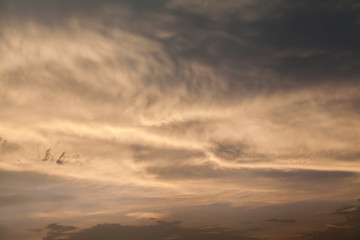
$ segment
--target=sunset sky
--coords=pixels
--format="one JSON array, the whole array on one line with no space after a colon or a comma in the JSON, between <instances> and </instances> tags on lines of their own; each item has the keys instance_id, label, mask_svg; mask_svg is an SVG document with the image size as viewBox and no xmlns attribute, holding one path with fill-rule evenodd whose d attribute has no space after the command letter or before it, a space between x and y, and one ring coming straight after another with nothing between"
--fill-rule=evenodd
<instances>
[{"instance_id":1,"label":"sunset sky","mask_svg":"<svg viewBox=\"0 0 360 240\"><path fill-rule=\"evenodd\" d=\"M354 0L64 0L0 0L0 240L292 240L303 239L314 240L357 240L360 235L360 2Z\"/></svg>"}]
</instances>

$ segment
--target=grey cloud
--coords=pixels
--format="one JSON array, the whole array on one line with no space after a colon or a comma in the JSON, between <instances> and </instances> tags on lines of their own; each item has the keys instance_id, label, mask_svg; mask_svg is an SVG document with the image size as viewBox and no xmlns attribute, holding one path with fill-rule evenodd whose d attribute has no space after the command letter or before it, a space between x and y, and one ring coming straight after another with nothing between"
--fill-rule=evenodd
<instances>
[{"instance_id":1,"label":"grey cloud","mask_svg":"<svg viewBox=\"0 0 360 240\"><path fill-rule=\"evenodd\" d=\"M54 206L60 203L69 203L67 204L75 203L77 200L76 192L80 192L84 190L84 184L78 181L66 180L62 178L45 174L41 174L33 172L15 172L0 170L0 182L9 183L0 185L0 191L2 194L0 197L0 205L5 208L11 209L15 215L22 211L24 213L31 213L37 209L36 211L40 211L45 209L49 209L49 206ZM27 206L32 206L28 208Z\"/></svg>"},{"instance_id":2,"label":"grey cloud","mask_svg":"<svg viewBox=\"0 0 360 240\"><path fill-rule=\"evenodd\" d=\"M65 226L54 223L52 224L50 224L45 228L50 230L53 231L60 232L64 232L74 230L77 228L73 226Z\"/></svg>"},{"instance_id":3,"label":"grey cloud","mask_svg":"<svg viewBox=\"0 0 360 240\"><path fill-rule=\"evenodd\" d=\"M134 155L134 159L138 161L157 162L162 162L170 164L185 162L192 160L201 159L205 157L205 153L201 151L197 150L171 148L167 148L155 147L143 145L133 145L129 147L132 149Z\"/></svg>"},{"instance_id":4,"label":"grey cloud","mask_svg":"<svg viewBox=\"0 0 360 240\"><path fill-rule=\"evenodd\" d=\"M11 235L9 234L10 232L8 228L2 225L0 225L0 238L2 239L9 240L13 239L9 236Z\"/></svg>"},{"instance_id":5,"label":"grey cloud","mask_svg":"<svg viewBox=\"0 0 360 240\"><path fill-rule=\"evenodd\" d=\"M302 183L307 182L319 183L324 181L324 183L336 182L342 179L355 179L359 176L356 172L342 171L331 171L309 170L287 170L265 169L257 169L243 168L239 169L231 168L224 168L214 164L207 163L199 165L179 165L164 167L150 167L146 169L149 173L158 175L160 178L169 179L207 179L211 178L237 179L252 179L254 182L257 177L259 179L264 178L278 180L284 183L289 183L289 181Z\"/></svg>"},{"instance_id":6,"label":"grey cloud","mask_svg":"<svg viewBox=\"0 0 360 240\"><path fill-rule=\"evenodd\" d=\"M0 221L6 222L10 219L17 219L21 216L28 216L49 215L49 219L55 219L52 221L58 221L62 216L56 217L64 211L80 213L79 215L75 214L74 218L79 219L83 217L82 213L95 212L105 209L105 213L101 213L95 214L95 217L103 216L104 217L119 217L119 211L108 213L107 210L120 202L126 206L140 205L145 203L164 202L168 201L165 197L154 194L154 187L136 187L128 184L124 184L122 190L119 192L119 185L103 184L96 181L89 181L77 179L71 179L44 174L29 172L18 172L0 171L0 182L8 184L0 184L0 190L1 194L0 201L0 207L12 215L4 215L0 216ZM25 217L23 221L28 221L29 217ZM39 225L31 226L27 228L33 228ZM40 221L46 217L41 217ZM142 191L142 194L137 194ZM65 211L63 207L66 207Z\"/></svg>"},{"instance_id":7,"label":"grey cloud","mask_svg":"<svg viewBox=\"0 0 360 240\"><path fill-rule=\"evenodd\" d=\"M45 195L40 192L35 190L36 191L30 192L32 191L25 191L20 194L14 194L2 196L0 196L0 206L2 207L6 207L20 205L44 204L51 202L55 203L59 201L69 201L74 199L74 197L69 195L63 194L49 194Z\"/></svg>"},{"instance_id":8,"label":"grey cloud","mask_svg":"<svg viewBox=\"0 0 360 240\"><path fill-rule=\"evenodd\" d=\"M321 192L332 195L343 191L347 192L351 192L355 190L352 186L351 189L346 189L359 177L359 173L348 171L332 171L310 170L277 170L273 169L268 171L258 171L257 174L261 175L267 179L275 181L278 185L279 188L288 189L296 189L300 191L316 192L320 193Z\"/></svg>"},{"instance_id":9,"label":"grey cloud","mask_svg":"<svg viewBox=\"0 0 360 240\"><path fill-rule=\"evenodd\" d=\"M297 221L294 219L282 219L276 218L272 218L270 219L264 220L270 222L287 223L294 223Z\"/></svg>"},{"instance_id":10,"label":"grey cloud","mask_svg":"<svg viewBox=\"0 0 360 240\"><path fill-rule=\"evenodd\" d=\"M354 209L355 211L357 207L353 206L345 206L347 207L342 207L335 210L332 214L341 215L348 215L349 213L354 211Z\"/></svg>"},{"instance_id":11,"label":"grey cloud","mask_svg":"<svg viewBox=\"0 0 360 240\"><path fill-rule=\"evenodd\" d=\"M214 165L209 164L207 165L202 165L198 166L188 165L172 166L164 168L165 167L151 167L147 168L147 172L151 174L155 174L157 176L162 179L174 180L195 179L200 179L223 178L230 178L236 176L237 170L226 170L216 169Z\"/></svg>"},{"instance_id":12,"label":"grey cloud","mask_svg":"<svg viewBox=\"0 0 360 240\"><path fill-rule=\"evenodd\" d=\"M287 170L265 169L251 169L247 168L237 169L221 167L210 163L205 164L191 165L184 165L160 167L153 166L146 168L147 173L154 176L163 181L195 181L199 184L213 181L215 185L221 182L238 186L244 186L252 188L254 192L247 197L258 197L263 194L255 189L271 189L280 193L275 194L267 193L266 197L269 199L273 197L277 198L281 196L288 198L292 197L287 194L288 191L295 192L302 196L309 194L332 196L337 196L340 194L347 194L353 198L356 194L357 189L355 184L359 176L358 174L353 172L339 171L302 170ZM232 195L235 199L237 195L235 191ZM240 199L243 192L240 187Z\"/></svg>"},{"instance_id":13,"label":"grey cloud","mask_svg":"<svg viewBox=\"0 0 360 240\"><path fill-rule=\"evenodd\" d=\"M283 179L290 178L300 180L307 180L318 181L322 180L333 181L337 181L334 179L351 178L357 178L358 174L356 172L344 171L331 171L309 170L291 170L287 171L279 170L272 169L274 170L265 171L261 171L260 173L267 177L279 179Z\"/></svg>"},{"instance_id":14,"label":"grey cloud","mask_svg":"<svg viewBox=\"0 0 360 240\"><path fill-rule=\"evenodd\" d=\"M165 222L159 221L156 225L127 226L116 224L100 224L90 228L81 230L73 233L56 232L56 235L54 232L50 231L44 240L54 240L58 239L71 240L85 240L116 239L128 239L138 240L146 238L150 240L169 239L177 239L198 240L202 239L213 240L217 239L234 240L256 240L260 238L246 237L243 231L221 228L189 228L181 227L178 222Z\"/></svg>"},{"instance_id":15,"label":"grey cloud","mask_svg":"<svg viewBox=\"0 0 360 240\"><path fill-rule=\"evenodd\" d=\"M191 137L199 139L206 139L207 135L215 130L218 122L216 119L191 119L193 120L181 121L175 121L168 123L166 123L159 125L148 127L147 130L154 133L168 135L172 136L185 138L187 137Z\"/></svg>"},{"instance_id":16,"label":"grey cloud","mask_svg":"<svg viewBox=\"0 0 360 240\"><path fill-rule=\"evenodd\" d=\"M297 200L301 197L303 199L307 199L310 195L335 196L346 194L350 197L356 196L358 174L353 172L337 171L303 170L287 170L265 169L254 169L246 168L238 169L222 167L209 163L204 164L190 165L191 164L158 167L154 166L146 168L147 173L154 176L162 181L187 182L195 182L200 185L208 183L209 181L213 182L214 186L222 186L218 191L225 190L225 195L220 194L215 197L230 199L227 194L231 194L231 199L236 202L240 199L252 198L258 201L264 197L269 201L274 198L282 197L288 199L293 197L293 201ZM227 188L236 189L232 193L226 193ZM263 189L270 189L274 192L263 193ZM224 186L221 184L228 184L229 187ZM294 193L289 195L289 191Z\"/></svg>"},{"instance_id":17,"label":"grey cloud","mask_svg":"<svg viewBox=\"0 0 360 240\"><path fill-rule=\"evenodd\" d=\"M19 145L13 142L9 141L6 139L4 139L0 138L0 154L4 154L9 153L20 151L22 150L22 147Z\"/></svg>"},{"instance_id":18,"label":"grey cloud","mask_svg":"<svg viewBox=\"0 0 360 240\"><path fill-rule=\"evenodd\" d=\"M47 236L42 239L44 240L48 240L63 239L64 236L70 235L69 231L72 231L77 229L76 227L72 226L67 226L59 225L55 223L51 224L50 224L46 227L47 231L48 229Z\"/></svg>"},{"instance_id":19,"label":"grey cloud","mask_svg":"<svg viewBox=\"0 0 360 240\"><path fill-rule=\"evenodd\" d=\"M28 229L28 231L33 232L34 232L38 233L43 231L45 229L40 228L36 228L34 229Z\"/></svg>"},{"instance_id":20,"label":"grey cloud","mask_svg":"<svg viewBox=\"0 0 360 240\"><path fill-rule=\"evenodd\" d=\"M46 1L40 0L32 0L28 1L24 0L17 0L11 1L5 0L1 2L2 6L2 11L7 18L10 15L17 15L24 17L28 17L41 19L43 21L48 21L47 24L58 24L62 20L74 16L87 16L91 15L96 16L99 14L98 10L105 6L115 6L117 5L126 7L130 7L134 10L139 11L143 11L162 10L165 0L155 0L150 2L143 0L107 0L103 1L91 0L80 0L75 2L66 0L65 1L53 0Z\"/></svg>"},{"instance_id":21,"label":"grey cloud","mask_svg":"<svg viewBox=\"0 0 360 240\"><path fill-rule=\"evenodd\" d=\"M259 233L264 233L260 236L278 239L286 235L286 239L299 239L303 232L304 227L306 228L310 225L323 225L330 221L337 221L340 217L328 214L329 210L336 208L345 204L334 201L322 201L310 200L304 201L281 204L270 204L262 207L236 206L225 203L220 203L204 205L178 207L172 210L168 219L179 219L184 221L184 223L198 225L205 225L218 224L221 218L221 225L232 227L241 227L245 229L256 228L260 228ZM288 223L284 222L265 221L266 219L289 220L294 220ZM316 218L314 218L314 213L317 213Z\"/></svg>"},{"instance_id":22,"label":"grey cloud","mask_svg":"<svg viewBox=\"0 0 360 240\"><path fill-rule=\"evenodd\" d=\"M187 180L198 182L200 190L204 183L214 183L214 190L199 193L203 201L212 201L211 196L224 190L226 200L239 199L246 201L291 201L295 198L307 198L330 196L345 198L342 193L356 195L359 174L349 171L251 169L237 169L209 163L202 163L208 156L227 164L244 163L289 163L298 156L306 167L316 167L318 159L346 161L352 164L359 160L359 153L356 149L358 139L355 122L359 116L359 96L349 96L341 90L337 98L339 87L356 91L359 87L360 32L358 3L354 0L337 1L333 0L275 1L260 0L222 1L208 0L206 5L196 0L107 0L103 1L91 0L0 0L0 51L8 56L0 59L2 81L0 87L1 117L5 127L19 135L34 136L40 141L66 141L65 145L84 156L92 156L100 166L99 177L117 182L123 165L137 173L129 172L129 180L146 185L145 181L157 179L148 185L171 181L168 186L174 184L174 193L188 187ZM0 204L6 207L14 218L30 214L47 213L62 207L80 214L108 205L106 210L119 205L166 202L166 194L159 191L159 199L153 189L143 187L139 192L128 186L119 192L119 187L110 190L104 185L91 186L60 178L28 172L12 172L0 171L1 191ZM112 234L122 238L130 232L135 234L133 239L145 238L147 233L153 238L214 239L239 239L227 231L188 229L174 223L159 223L151 226L138 226L102 225L76 232L73 226L49 225L47 239L87 239L97 238L91 233ZM287 221L289 216L272 214L260 215L264 209L258 209L257 220L264 224L284 226L273 222ZM204 150L167 146L168 136L176 138L203 146ZM213 215L216 222L231 218L232 223L238 222L239 212L232 215L233 208L227 207L227 216L220 211ZM76 161L71 158L73 150L61 149L54 157L54 161ZM1 154L19 150L18 146L7 142L1 146ZM48 158L44 148L39 171L45 171ZM221 120L225 112L234 110L234 119ZM153 143L148 133L158 135L163 144ZM136 129L124 137L118 131ZM338 214L346 215L349 209L337 209ZM239 140L227 141L224 133ZM92 175L84 168L77 174ZM248 129L241 119L252 121ZM143 176L142 166L147 166L146 171L150 176ZM295 203L290 210L302 211ZM51 173L61 174L67 166ZM299 149L300 145L317 145L313 149L309 146ZM10 163L21 169L23 163ZM168 235L168 231L179 233L175 236ZM250 141L240 141L247 135ZM231 132L232 122L237 131Z\"/></svg>"},{"instance_id":23,"label":"grey cloud","mask_svg":"<svg viewBox=\"0 0 360 240\"><path fill-rule=\"evenodd\" d=\"M333 1L326 3L319 1L315 3L308 1L300 3L280 1L276 4L267 6L268 10L263 13L264 17L248 22L234 14L230 17L215 20L205 12L192 12L185 8L179 9L167 9L164 1L157 1L150 4L143 1L107 1L100 4L123 4L133 6L133 12L140 8L144 13L141 20L134 15L130 15L128 26L120 25L110 17L98 10L96 16L107 24L113 23L114 28L127 28L133 33L160 43L168 57L168 64L177 66L169 76L154 76L153 72L142 79L149 84L164 88L169 92L171 88L181 85L186 86L188 93L188 100L197 96L204 97L204 93L200 90L212 82L207 80L208 76L204 76L201 82L196 80L197 76L193 74L187 74L185 69L189 69L184 62L201 62L214 70L222 79L216 80L226 82L227 86L226 91L218 90L211 88L213 94L220 99L236 99L270 91L312 86L318 84L337 84L340 77L342 79L341 84L357 84L357 79L359 75L357 63L359 56L358 44L360 28L356 23L358 18L358 10L353 7L355 1L349 1L341 6ZM83 18L87 17L86 9L94 11L100 3L95 1L86 4L87 8L70 8L69 2L63 3L55 1L48 6L63 5L67 8L80 12L85 11ZM161 19L162 13L173 17L173 21L158 24L157 20L149 20L145 13L151 12L154 8ZM159 39L153 34L159 30L173 32L169 37ZM262 0L249 4L255 9L264 4ZM240 9L244 7L243 3L232 5L231 9ZM308 54L312 51L321 51L322 54ZM146 56L155 60L157 54ZM285 56L281 52L295 52ZM83 6L84 2L80 1L75 5ZM155 23L148 27L148 22Z\"/></svg>"},{"instance_id":24,"label":"grey cloud","mask_svg":"<svg viewBox=\"0 0 360 240\"><path fill-rule=\"evenodd\" d=\"M6 73L7 78L4 80L3 84L10 88L30 88L38 92L40 97L41 96L49 102L49 104L54 105L57 97L60 97L53 93L62 93L61 98L63 98L68 95L72 100L76 100L81 92L82 94L81 98L86 99L92 99L96 102L98 101L103 102L111 99L106 90L97 88L90 83L81 81L74 76L72 71L61 65L61 63L57 64L54 62L46 63L42 66L33 67L32 69L28 69L28 66L20 66L13 70ZM47 76L46 78L39 78L38 71ZM26 72L27 77L23 77Z\"/></svg>"},{"instance_id":25,"label":"grey cloud","mask_svg":"<svg viewBox=\"0 0 360 240\"><path fill-rule=\"evenodd\" d=\"M356 84L359 74L358 69L359 50L358 45L360 34L360 29L357 23L358 17L358 9L344 6L340 11L333 1L325 7L320 7L322 2L305 1L301 4L293 2L282 2L272 9L278 17L270 19L260 19L255 22L247 23L235 17L219 26L213 25L212 31L224 31L233 38L226 41L217 35L211 35L204 31L202 36L208 36L193 51L189 51L194 57L222 69L222 64L244 70L229 76L231 83L235 90L241 91L241 88L252 89L271 88L275 85L275 89L312 86L321 83L336 84L340 77L342 84L347 83ZM327 53L320 55L311 55L305 58L296 56L274 59L278 52L294 48L303 49L304 53L310 49L321 49ZM247 69L251 69L251 65L269 70L268 72L278 76L278 81L265 72L259 74L260 79L256 81L243 75ZM249 29L257 33L250 37L243 34ZM215 46L219 51L209 51L208 44ZM340 53L351 52L351 56L338 57ZM241 40L247 44L239 44L234 40ZM221 64L216 60L221 58Z\"/></svg>"},{"instance_id":26,"label":"grey cloud","mask_svg":"<svg viewBox=\"0 0 360 240\"><path fill-rule=\"evenodd\" d=\"M249 144L245 142L235 141L229 141L225 140L223 141L214 143L214 147L211 150L215 155L221 159L226 160L238 162L253 162L266 161L269 157L264 154L257 152L255 146Z\"/></svg>"},{"instance_id":27,"label":"grey cloud","mask_svg":"<svg viewBox=\"0 0 360 240\"><path fill-rule=\"evenodd\" d=\"M56 182L60 180L60 178L54 177L49 176L44 174L40 174L33 172L16 172L1 170L0 173L0 178L1 182L11 182L15 188L23 184L32 183L35 185L33 186L38 186L42 184L50 184ZM8 187L4 185L1 185L2 188L5 189Z\"/></svg>"},{"instance_id":28,"label":"grey cloud","mask_svg":"<svg viewBox=\"0 0 360 240\"><path fill-rule=\"evenodd\" d=\"M321 156L324 156L330 158L330 159L334 159L342 161L356 161L360 160L360 152L356 152L349 150L351 151L342 150L344 151L329 151L318 154Z\"/></svg>"},{"instance_id":29,"label":"grey cloud","mask_svg":"<svg viewBox=\"0 0 360 240\"><path fill-rule=\"evenodd\" d=\"M327 224L328 228L323 231L317 231L310 233L304 234L304 239L317 240L333 240L338 239L357 240L360 235L360 209L358 206L354 211L346 212L344 221L332 224Z\"/></svg>"},{"instance_id":30,"label":"grey cloud","mask_svg":"<svg viewBox=\"0 0 360 240\"><path fill-rule=\"evenodd\" d=\"M224 144L218 143L215 150L215 155L223 159L228 160L234 160L238 158L242 155L243 149L247 147L247 146L243 144L239 144L238 146L228 145L230 144Z\"/></svg>"},{"instance_id":31,"label":"grey cloud","mask_svg":"<svg viewBox=\"0 0 360 240\"><path fill-rule=\"evenodd\" d=\"M301 161L307 161L315 159L324 159L341 161L352 162L357 162L360 158L360 153L351 149L340 149L336 150L332 149L325 149L320 151L316 151L309 149L304 148L307 150L301 150L295 151L290 154L265 154L261 153L251 152L243 156L245 158L242 160L238 160L238 162L247 162L245 161L253 162L262 161L266 162L268 160L273 159L282 160L297 159L301 159ZM222 158L225 159L227 158Z\"/></svg>"}]
</instances>

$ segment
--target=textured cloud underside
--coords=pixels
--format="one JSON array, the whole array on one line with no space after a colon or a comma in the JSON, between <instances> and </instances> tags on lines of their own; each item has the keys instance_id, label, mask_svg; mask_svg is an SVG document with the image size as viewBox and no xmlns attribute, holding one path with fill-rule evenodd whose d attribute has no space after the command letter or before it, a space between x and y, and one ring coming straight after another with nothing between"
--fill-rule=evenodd
<instances>
[{"instance_id":1,"label":"textured cloud underside","mask_svg":"<svg viewBox=\"0 0 360 240\"><path fill-rule=\"evenodd\" d=\"M59 220L73 219L73 226L122 221L129 224L140 219L160 218L171 221L186 218L175 214L179 208L225 203L237 208L260 208L271 205L283 205L299 202L346 202L359 198L360 127L359 4L355 1L247 1L178 0L170 1L112 1L39 1L5 1L0 2L0 175L2 179L0 201L1 213L0 224L8 226L6 219L21 220L21 225L35 229ZM279 214L264 214L251 222L260 224L270 234L266 226L288 223L290 231L299 232L306 229L300 220L279 210ZM199 224L220 224L215 221L209 222L199 214ZM193 229L171 224L171 228L197 232ZM143 226L157 228L161 225L145 222ZM36 219L42 226L31 226L31 219ZM226 225L237 227L233 218ZM189 213L186 219L198 219ZM92 216L92 221L80 220Z\"/></svg>"}]
</instances>

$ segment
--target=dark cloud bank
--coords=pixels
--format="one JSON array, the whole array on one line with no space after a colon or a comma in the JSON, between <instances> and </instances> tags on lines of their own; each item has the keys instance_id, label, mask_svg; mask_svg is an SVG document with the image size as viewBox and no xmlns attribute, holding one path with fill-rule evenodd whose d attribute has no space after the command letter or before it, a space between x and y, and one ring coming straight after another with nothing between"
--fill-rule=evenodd
<instances>
[{"instance_id":1,"label":"dark cloud bank","mask_svg":"<svg viewBox=\"0 0 360 240\"><path fill-rule=\"evenodd\" d=\"M266 4L267 1L250 1L245 4L232 4L235 6L227 7L227 3L210 3L210 6L194 10L192 4L181 4L172 6L169 1L103 1L2 1L5 22L15 16L26 19L34 19L41 24L53 27L64 27L64 20L74 16L85 22L88 18L95 19L100 23L115 28L126 29L133 33L153 40L161 44L172 62L177 68L172 71L171 76L154 76L154 72L144 78L149 85L160 84L163 89L175 87L181 84L186 86L190 96L203 95L202 89L209 82L206 76L200 82L190 77L183 69L187 67L184 63L189 61L202 63L214 69L224 78L228 85L226 92L216 91L222 97L246 96L259 92L271 92L275 90L287 90L311 87L315 85L359 85L360 68L359 64L360 52L359 44L360 40L359 8L356 1L292 1L275 1L271 4ZM103 13L103 7L130 8L132 13L126 23L115 19L123 18L120 12L118 16L115 12ZM157 32L160 30L172 32L168 37L158 37ZM211 7L215 9L218 4L224 11L207 11ZM243 12L255 12L252 18L246 18ZM162 62L155 53L150 58ZM156 13L160 18L151 19ZM170 16L174 19L169 21L165 18Z\"/></svg>"},{"instance_id":2,"label":"dark cloud bank","mask_svg":"<svg viewBox=\"0 0 360 240\"><path fill-rule=\"evenodd\" d=\"M51 224L47 226L48 231L47 236L42 240L57 240L61 239L66 240L85 240L116 239L124 239L141 240L145 239L152 240L166 239L201 240L216 240L220 239L229 240L260 240L260 238L245 237L244 232L222 228L185 228L180 226L178 222L164 222L160 221L153 225L133 226L127 226L116 224L100 224L90 228L71 233L70 231L75 229L75 227L58 225L59 224Z\"/></svg>"},{"instance_id":3,"label":"dark cloud bank","mask_svg":"<svg viewBox=\"0 0 360 240\"><path fill-rule=\"evenodd\" d=\"M130 226L117 224L100 224L86 229L78 230L73 226L65 226L57 224L51 224L46 227L47 235L42 240L90 240L113 239L124 239L141 240L145 239L152 240L167 239L200 240L217 240L221 239L228 240L264 240L269 238L246 237L247 232L243 231L218 227L188 228L182 227L178 221L172 222L168 222L158 221L156 224L150 225ZM341 239L348 240L357 240L360 235L360 206L354 209L356 210L341 212L344 216L344 221L333 224L328 224L327 230L306 233L301 236L290 239L323 240ZM264 220L267 222L273 222L281 224L285 224L284 227L289 224L296 224L296 219L284 219L272 218ZM252 229L253 232L259 229Z\"/></svg>"},{"instance_id":4,"label":"dark cloud bank","mask_svg":"<svg viewBox=\"0 0 360 240\"><path fill-rule=\"evenodd\" d=\"M342 209L342 214L344 215L344 220L340 222L332 224L328 224L328 229L324 231L318 231L311 233L305 234L304 237L305 239L318 240L333 240L338 239L355 240L359 239L360 233L360 207L358 207L353 211L343 211L345 209ZM336 212L339 214L339 211Z\"/></svg>"}]
</instances>

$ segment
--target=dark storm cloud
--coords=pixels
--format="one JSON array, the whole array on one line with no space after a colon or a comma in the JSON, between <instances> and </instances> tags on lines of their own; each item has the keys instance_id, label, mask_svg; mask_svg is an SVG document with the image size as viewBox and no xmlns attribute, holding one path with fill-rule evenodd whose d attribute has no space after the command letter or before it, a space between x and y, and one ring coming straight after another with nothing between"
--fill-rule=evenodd
<instances>
[{"instance_id":1,"label":"dark storm cloud","mask_svg":"<svg viewBox=\"0 0 360 240\"><path fill-rule=\"evenodd\" d=\"M216 240L220 239L229 240L257 240L260 238L245 237L244 232L240 231L222 228L203 228L199 229L195 228L189 228L181 227L178 222L164 222L160 221L154 225L132 226L127 226L116 224L100 224L90 228L71 233L58 232L50 231L44 240L54 240L58 239L71 240L89 240L112 239L126 239L141 240L145 239L152 240L167 239L200 240L204 239L209 240Z\"/></svg>"}]
</instances>

